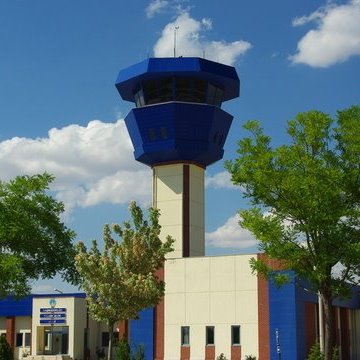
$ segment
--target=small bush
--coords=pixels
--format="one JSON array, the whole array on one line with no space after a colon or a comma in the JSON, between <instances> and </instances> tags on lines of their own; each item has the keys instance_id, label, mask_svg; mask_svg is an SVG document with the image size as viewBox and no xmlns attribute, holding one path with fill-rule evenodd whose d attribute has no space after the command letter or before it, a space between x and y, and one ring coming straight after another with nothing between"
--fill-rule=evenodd
<instances>
[{"instance_id":1,"label":"small bush","mask_svg":"<svg viewBox=\"0 0 360 360\"><path fill-rule=\"evenodd\" d=\"M127 340L124 338L120 340L115 353L116 355L116 359L119 360L131 360L130 349L130 347Z\"/></svg>"},{"instance_id":2,"label":"small bush","mask_svg":"<svg viewBox=\"0 0 360 360\"><path fill-rule=\"evenodd\" d=\"M246 355L245 358L245 360L256 360L256 356L250 355Z\"/></svg>"},{"instance_id":3,"label":"small bush","mask_svg":"<svg viewBox=\"0 0 360 360\"><path fill-rule=\"evenodd\" d=\"M324 355L320 350L320 345L319 343L315 343L310 349L307 359L308 360L324 360Z\"/></svg>"},{"instance_id":4,"label":"small bush","mask_svg":"<svg viewBox=\"0 0 360 360\"><path fill-rule=\"evenodd\" d=\"M3 360L12 360L14 359L12 350L6 339L6 337L2 335L1 337L0 335L0 359Z\"/></svg>"},{"instance_id":5,"label":"small bush","mask_svg":"<svg viewBox=\"0 0 360 360\"><path fill-rule=\"evenodd\" d=\"M219 360L227 360L227 359L223 353L222 352L219 356L218 355L216 359Z\"/></svg>"},{"instance_id":6,"label":"small bush","mask_svg":"<svg viewBox=\"0 0 360 360\"><path fill-rule=\"evenodd\" d=\"M320 345L319 343L315 343L310 349L307 359L308 360L323 360L325 359L324 355L320 350ZM333 350L332 360L339 360L340 358L340 351L339 347L334 347Z\"/></svg>"},{"instance_id":7,"label":"small bush","mask_svg":"<svg viewBox=\"0 0 360 360\"><path fill-rule=\"evenodd\" d=\"M145 360L145 353L144 346L141 344L136 346L134 351L132 357L133 360Z\"/></svg>"}]
</instances>

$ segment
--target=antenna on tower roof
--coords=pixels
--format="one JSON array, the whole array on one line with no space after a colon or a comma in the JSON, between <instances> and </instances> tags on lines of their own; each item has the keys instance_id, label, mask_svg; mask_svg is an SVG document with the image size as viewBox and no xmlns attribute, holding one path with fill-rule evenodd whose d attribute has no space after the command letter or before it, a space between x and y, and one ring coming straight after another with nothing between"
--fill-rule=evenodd
<instances>
[{"instance_id":1,"label":"antenna on tower roof","mask_svg":"<svg viewBox=\"0 0 360 360\"><path fill-rule=\"evenodd\" d=\"M176 56L176 35L177 31L179 28L179 26L175 26L174 29L174 59Z\"/></svg>"}]
</instances>

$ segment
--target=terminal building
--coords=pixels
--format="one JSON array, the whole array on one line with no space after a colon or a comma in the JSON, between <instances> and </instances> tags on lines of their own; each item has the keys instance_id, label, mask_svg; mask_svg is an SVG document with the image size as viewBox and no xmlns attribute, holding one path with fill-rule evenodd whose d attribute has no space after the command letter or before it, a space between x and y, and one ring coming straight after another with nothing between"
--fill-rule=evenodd
<instances>
[{"instance_id":1,"label":"terminal building","mask_svg":"<svg viewBox=\"0 0 360 360\"><path fill-rule=\"evenodd\" d=\"M166 288L164 299L157 307L141 311L139 319L119 324L117 331L128 338L131 345L144 344L146 359L167 360L214 360L222 353L228 360L240 360L252 356L259 360L304 360L311 346L318 340L319 320L317 296L305 290L307 285L290 272L291 282L280 288L250 272L249 258L264 256L260 254L247 255L205 256L205 198L204 183L206 167L223 158L224 146L233 117L221 108L222 103L239 96L240 83L236 70L232 67L200 58L181 58L150 58L121 71L115 84L123 100L133 102L135 106L124 119L134 147L134 158L153 169L153 205L161 210L162 236L171 235L175 240L175 251L171 253L159 275L165 280ZM18 359L26 356L52 356L59 354L76 359L96 359L96 348L106 348L108 334L105 327L89 319L86 309L84 294L52 294L48 295L33 295L18 302L11 298L0 301L0 333L4 332ZM342 360L360 360L360 288L355 288L351 300L334 302L333 313L336 326L336 342L339 346ZM52 311L56 311L58 323L45 323Z\"/></svg>"}]
</instances>

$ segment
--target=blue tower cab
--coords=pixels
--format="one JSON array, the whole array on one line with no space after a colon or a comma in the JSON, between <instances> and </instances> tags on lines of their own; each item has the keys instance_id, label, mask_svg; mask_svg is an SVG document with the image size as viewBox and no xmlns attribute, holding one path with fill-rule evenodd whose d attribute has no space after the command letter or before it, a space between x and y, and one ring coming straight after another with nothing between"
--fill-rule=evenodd
<instances>
[{"instance_id":1,"label":"blue tower cab","mask_svg":"<svg viewBox=\"0 0 360 360\"><path fill-rule=\"evenodd\" d=\"M223 157L223 148L233 117L221 108L222 102L238 97L240 82L234 67L218 63L202 58L192 58L180 57L176 58L150 58L120 71L116 83L117 89L123 99L135 103L136 107L124 119L134 147L135 159L152 167L161 164L171 162L180 162L193 163L205 168Z\"/></svg>"}]
</instances>

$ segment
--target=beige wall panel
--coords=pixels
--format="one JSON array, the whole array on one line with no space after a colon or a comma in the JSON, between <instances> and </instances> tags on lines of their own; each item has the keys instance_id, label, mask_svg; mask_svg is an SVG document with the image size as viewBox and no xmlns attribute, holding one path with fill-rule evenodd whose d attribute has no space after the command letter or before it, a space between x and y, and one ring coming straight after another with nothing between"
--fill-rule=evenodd
<instances>
[{"instance_id":1,"label":"beige wall panel","mask_svg":"<svg viewBox=\"0 0 360 360\"><path fill-rule=\"evenodd\" d=\"M236 282L236 289L249 290L253 290L257 289L257 276L251 273L251 270L249 262L254 255L243 255L239 256L235 256Z\"/></svg>"},{"instance_id":2,"label":"beige wall panel","mask_svg":"<svg viewBox=\"0 0 360 360\"><path fill-rule=\"evenodd\" d=\"M182 172L182 164L178 163L179 164L173 164L156 166L154 169L157 175L160 176L168 177L169 176L174 176L174 174L178 174L178 173Z\"/></svg>"},{"instance_id":3,"label":"beige wall panel","mask_svg":"<svg viewBox=\"0 0 360 360\"><path fill-rule=\"evenodd\" d=\"M205 204L201 203L190 202L190 217L191 225L203 228L204 226L204 205Z\"/></svg>"},{"instance_id":4,"label":"beige wall panel","mask_svg":"<svg viewBox=\"0 0 360 360\"><path fill-rule=\"evenodd\" d=\"M179 360L180 358L180 354L181 334L180 325L170 325L166 324L165 327L165 334L164 355L164 359L169 360Z\"/></svg>"},{"instance_id":5,"label":"beige wall panel","mask_svg":"<svg viewBox=\"0 0 360 360\"><path fill-rule=\"evenodd\" d=\"M228 359L232 358L231 357L230 350L231 338L230 340L231 334L231 327L230 329L231 324L225 324L221 323L219 324L214 324L215 326L215 343L216 351L215 356L219 356L222 352L226 357Z\"/></svg>"},{"instance_id":6,"label":"beige wall panel","mask_svg":"<svg viewBox=\"0 0 360 360\"><path fill-rule=\"evenodd\" d=\"M186 288L186 292L208 292L210 284L210 279L209 275L210 265L209 259L205 257L197 258L188 259L184 261L186 267L185 270Z\"/></svg>"},{"instance_id":7,"label":"beige wall panel","mask_svg":"<svg viewBox=\"0 0 360 360\"><path fill-rule=\"evenodd\" d=\"M241 343L243 355L257 355L257 345L258 341L257 332L257 279L249 270L248 263L250 256L236 255L238 256L224 256L175 259L167 261L165 268L166 279L169 279L170 287L166 289L165 302L166 306L165 321L165 327L166 359L179 359L180 343L180 326L190 326L191 338L191 359L204 359L205 329L207 325L215 327L215 334L216 356L222 353L230 360L231 325L241 325ZM177 309L176 304L182 295L185 295L185 315L182 309L175 314L173 309Z\"/></svg>"},{"instance_id":8,"label":"beige wall panel","mask_svg":"<svg viewBox=\"0 0 360 360\"><path fill-rule=\"evenodd\" d=\"M190 185L191 183L190 190L190 196L193 202L203 204L204 202L204 176L196 177L190 175Z\"/></svg>"},{"instance_id":9,"label":"beige wall panel","mask_svg":"<svg viewBox=\"0 0 360 360\"><path fill-rule=\"evenodd\" d=\"M158 202L157 208L158 207L159 208L161 212L160 219L161 222L161 226L172 225L177 225L182 223L182 201L172 200L174 201L164 201Z\"/></svg>"},{"instance_id":10,"label":"beige wall panel","mask_svg":"<svg viewBox=\"0 0 360 360\"><path fill-rule=\"evenodd\" d=\"M210 273L210 280L211 278L210 287L210 291L235 291L235 261L234 256L219 256L215 257L211 257Z\"/></svg>"},{"instance_id":11,"label":"beige wall panel","mask_svg":"<svg viewBox=\"0 0 360 360\"><path fill-rule=\"evenodd\" d=\"M157 201L164 201L177 200L182 198L183 187L183 183L182 172L173 176L161 177L157 176L156 181Z\"/></svg>"},{"instance_id":12,"label":"beige wall panel","mask_svg":"<svg viewBox=\"0 0 360 360\"><path fill-rule=\"evenodd\" d=\"M190 247L190 256L195 256L193 257L199 256L203 257L205 252L205 245L204 230L205 229L192 226L190 228L190 240L191 238Z\"/></svg>"},{"instance_id":13,"label":"beige wall panel","mask_svg":"<svg viewBox=\"0 0 360 360\"><path fill-rule=\"evenodd\" d=\"M210 292L210 307L211 315L210 322L215 323L232 323L235 319L235 299L234 292L221 292Z\"/></svg>"},{"instance_id":14,"label":"beige wall panel","mask_svg":"<svg viewBox=\"0 0 360 360\"><path fill-rule=\"evenodd\" d=\"M167 324L172 325L177 324L179 327L183 324L186 318L186 301L185 294L174 293L167 295L165 303L165 316Z\"/></svg>"},{"instance_id":15,"label":"beige wall panel","mask_svg":"<svg viewBox=\"0 0 360 360\"><path fill-rule=\"evenodd\" d=\"M190 353L191 360L203 360L205 357L205 326L201 325L191 325L190 330L190 344L191 348Z\"/></svg>"},{"instance_id":16,"label":"beige wall panel","mask_svg":"<svg viewBox=\"0 0 360 360\"><path fill-rule=\"evenodd\" d=\"M258 357L258 329L257 324L247 324L243 325L239 324L241 325L240 334L240 340L242 349L242 357L245 358L245 355L251 355L256 356L257 359Z\"/></svg>"},{"instance_id":17,"label":"beige wall panel","mask_svg":"<svg viewBox=\"0 0 360 360\"><path fill-rule=\"evenodd\" d=\"M248 291L236 291L236 319L240 324L251 323L257 323L258 319L258 314L257 310L258 308L257 291Z\"/></svg>"},{"instance_id":18,"label":"beige wall panel","mask_svg":"<svg viewBox=\"0 0 360 360\"><path fill-rule=\"evenodd\" d=\"M19 332L21 330L27 330L31 331L31 324L32 326L31 317L29 316L18 316L20 317L16 317L15 326L15 332Z\"/></svg>"},{"instance_id":19,"label":"beige wall panel","mask_svg":"<svg viewBox=\"0 0 360 360\"><path fill-rule=\"evenodd\" d=\"M190 325L197 324L203 324L209 322L210 318L210 301L208 293L186 293L186 313L185 317L186 323Z\"/></svg>"},{"instance_id":20,"label":"beige wall panel","mask_svg":"<svg viewBox=\"0 0 360 360\"><path fill-rule=\"evenodd\" d=\"M168 259L165 263L165 276L166 290L166 294L176 293L180 293L185 291L185 263L184 259Z\"/></svg>"},{"instance_id":21,"label":"beige wall panel","mask_svg":"<svg viewBox=\"0 0 360 360\"><path fill-rule=\"evenodd\" d=\"M182 256L182 226L180 225L174 225L172 226L162 226L161 231L160 237L164 242L167 235L170 235L175 241L173 245L173 249L175 250L170 253L166 255L168 259L175 258L181 258Z\"/></svg>"}]
</instances>

